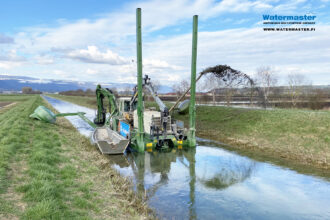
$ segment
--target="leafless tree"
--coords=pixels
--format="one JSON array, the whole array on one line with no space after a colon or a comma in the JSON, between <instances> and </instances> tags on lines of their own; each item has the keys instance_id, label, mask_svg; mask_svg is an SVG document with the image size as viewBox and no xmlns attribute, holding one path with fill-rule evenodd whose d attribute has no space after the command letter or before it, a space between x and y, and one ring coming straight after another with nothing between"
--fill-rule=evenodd
<instances>
[{"instance_id":1,"label":"leafless tree","mask_svg":"<svg viewBox=\"0 0 330 220\"><path fill-rule=\"evenodd\" d=\"M190 87L190 83L186 80L184 80L180 81L178 84L174 84L172 87L172 88L177 95L177 99L178 98Z\"/></svg>"},{"instance_id":2,"label":"leafless tree","mask_svg":"<svg viewBox=\"0 0 330 220\"><path fill-rule=\"evenodd\" d=\"M110 88L111 92L115 95L116 99L117 97L118 99L119 95L118 91L116 87L112 87Z\"/></svg>"},{"instance_id":3,"label":"leafless tree","mask_svg":"<svg viewBox=\"0 0 330 220\"><path fill-rule=\"evenodd\" d=\"M296 107L297 102L302 94L303 90L302 85L306 82L305 77L304 75L300 74L289 74L287 77L288 81L289 91L290 96L292 105L294 107Z\"/></svg>"},{"instance_id":4,"label":"leafless tree","mask_svg":"<svg viewBox=\"0 0 330 220\"><path fill-rule=\"evenodd\" d=\"M124 96L131 96L132 94L132 89L128 86L124 88L123 93Z\"/></svg>"},{"instance_id":5,"label":"leafless tree","mask_svg":"<svg viewBox=\"0 0 330 220\"><path fill-rule=\"evenodd\" d=\"M212 74L207 74L209 75L205 75L205 78L203 84L203 88L207 91L211 91L212 95L213 106L214 104L215 106L216 99L216 95L217 89L221 87L223 84L223 82L221 78L217 77L216 76Z\"/></svg>"},{"instance_id":6,"label":"leafless tree","mask_svg":"<svg viewBox=\"0 0 330 220\"><path fill-rule=\"evenodd\" d=\"M259 87L258 89L259 93L259 95L262 99L262 103L265 108L266 108L269 101L269 97L272 87L274 87L277 83L277 78L274 71L269 67L261 67L257 69L257 72L255 81Z\"/></svg>"},{"instance_id":7,"label":"leafless tree","mask_svg":"<svg viewBox=\"0 0 330 220\"><path fill-rule=\"evenodd\" d=\"M190 86L190 82L187 81L187 80L183 80L180 82L181 90L181 94L182 94L187 91L187 90Z\"/></svg>"},{"instance_id":8,"label":"leafless tree","mask_svg":"<svg viewBox=\"0 0 330 220\"><path fill-rule=\"evenodd\" d=\"M231 105L233 95L235 94L235 91L237 91L237 88L247 86L249 81L247 79L239 78L231 76L225 77L227 78L222 79L223 86L225 89L225 95L226 105L229 106Z\"/></svg>"},{"instance_id":9,"label":"leafless tree","mask_svg":"<svg viewBox=\"0 0 330 220\"><path fill-rule=\"evenodd\" d=\"M234 95L235 89L233 89L237 86L235 82L233 81L235 80L229 80L225 82L225 95L226 105L229 106L231 105L232 97Z\"/></svg>"}]
</instances>

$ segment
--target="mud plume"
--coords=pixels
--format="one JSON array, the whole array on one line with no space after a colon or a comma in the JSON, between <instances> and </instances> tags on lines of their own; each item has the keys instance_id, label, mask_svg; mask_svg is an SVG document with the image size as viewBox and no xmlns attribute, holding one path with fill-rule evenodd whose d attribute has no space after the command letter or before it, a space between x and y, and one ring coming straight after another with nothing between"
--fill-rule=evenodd
<instances>
[{"instance_id":1,"label":"mud plume","mask_svg":"<svg viewBox=\"0 0 330 220\"><path fill-rule=\"evenodd\" d=\"M213 75L219 78L226 83L233 82L238 85L249 84L252 86L255 84L254 82L247 74L243 73L240 71L233 69L229 66L225 65L218 65L216 66L207 68L201 72L200 73L201 76L210 73L215 74Z\"/></svg>"}]
</instances>

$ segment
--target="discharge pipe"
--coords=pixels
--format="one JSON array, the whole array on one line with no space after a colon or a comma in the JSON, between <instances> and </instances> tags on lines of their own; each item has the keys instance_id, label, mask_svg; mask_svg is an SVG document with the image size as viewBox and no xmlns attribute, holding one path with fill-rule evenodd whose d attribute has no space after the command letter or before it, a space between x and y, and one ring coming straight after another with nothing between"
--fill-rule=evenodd
<instances>
[{"instance_id":1,"label":"discharge pipe","mask_svg":"<svg viewBox=\"0 0 330 220\"><path fill-rule=\"evenodd\" d=\"M167 107L166 106L162 101L157 94L157 92L155 92L154 88L151 82L150 81L150 77L149 79L148 75L145 75L144 81L144 85L143 86L148 89L151 94L153 98L156 102L159 107L161 112L165 113L167 116L169 112Z\"/></svg>"},{"instance_id":2,"label":"discharge pipe","mask_svg":"<svg viewBox=\"0 0 330 220\"><path fill-rule=\"evenodd\" d=\"M158 105L160 109L161 112L168 112L168 110L166 106L161 100L158 96L154 91L151 85L146 84L145 87L146 88L149 90L154 99Z\"/></svg>"},{"instance_id":3,"label":"discharge pipe","mask_svg":"<svg viewBox=\"0 0 330 220\"><path fill-rule=\"evenodd\" d=\"M183 98L187 95L191 88L191 85L179 98L171 108L170 107L169 113L171 113L176 107ZM201 72L200 74L196 80L196 84L202 76L203 75Z\"/></svg>"}]
</instances>

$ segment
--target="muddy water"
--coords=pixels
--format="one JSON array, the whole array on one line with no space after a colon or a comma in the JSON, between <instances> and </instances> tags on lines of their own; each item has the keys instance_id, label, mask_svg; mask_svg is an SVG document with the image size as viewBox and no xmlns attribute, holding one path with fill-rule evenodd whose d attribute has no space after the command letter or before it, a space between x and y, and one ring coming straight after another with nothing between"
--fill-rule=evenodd
<instances>
[{"instance_id":1,"label":"muddy water","mask_svg":"<svg viewBox=\"0 0 330 220\"><path fill-rule=\"evenodd\" d=\"M155 152L140 154L129 154L109 157L113 168L117 170L124 176L132 178L136 190L139 194L147 199L148 203L155 211L158 217L168 219L290 219L330 219L330 182L319 177L300 174L292 170L266 163L256 161L225 150L212 143L200 139L196 149L163 153ZM69 103L46 97L46 98L58 111L63 112L85 111L89 117L94 117L95 111ZM88 136L88 125L77 117L67 117L81 132Z\"/></svg>"}]
</instances>

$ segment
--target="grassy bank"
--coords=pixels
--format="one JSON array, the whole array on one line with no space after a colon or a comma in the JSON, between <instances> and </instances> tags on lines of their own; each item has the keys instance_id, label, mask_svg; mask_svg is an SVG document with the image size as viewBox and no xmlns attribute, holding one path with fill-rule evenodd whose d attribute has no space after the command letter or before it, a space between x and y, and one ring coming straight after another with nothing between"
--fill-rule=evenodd
<instances>
[{"instance_id":1,"label":"grassy bank","mask_svg":"<svg viewBox=\"0 0 330 220\"><path fill-rule=\"evenodd\" d=\"M236 150L249 156L262 160L267 160L292 167L298 165L305 165L307 170L308 167L320 168L325 174L330 172L330 112L304 111L292 109L288 110L281 109L275 110L259 110L241 109L225 107L216 107L198 106L196 122L197 126L197 136L219 141L231 145L226 147L232 150ZM176 116L188 123L187 116Z\"/></svg>"},{"instance_id":2,"label":"grassy bank","mask_svg":"<svg viewBox=\"0 0 330 220\"><path fill-rule=\"evenodd\" d=\"M281 165L285 165L303 171L320 173L328 176L330 173L330 111L306 111L294 109L260 110L231 108L227 107L197 106L197 115L196 120L198 137L210 139L222 142L229 145L226 148L262 161L270 161ZM91 108L96 108L92 98L63 96L53 96L58 98ZM188 116L175 115L175 117L184 121L188 126Z\"/></svg>"},{"instance_id":3,"label":"grassy bank","mask_svg":"<svg viewBox=\"0 0 330 220\"><path fill-rule=\"evenodd\" d=\"M33 120L28 117L38 105L47 105L41 97L37 95L26 97L19 96L5 97L8 101L17 101L16 105L0 113L0 219L115 219L138 219L147 217L149 211L144 202L137 198L131 189L130 182L122 177L110 167L108 158L100 154L89 141L78 133L66 119L60 117L55 125Z\"/></svg>"}]
</instances>

